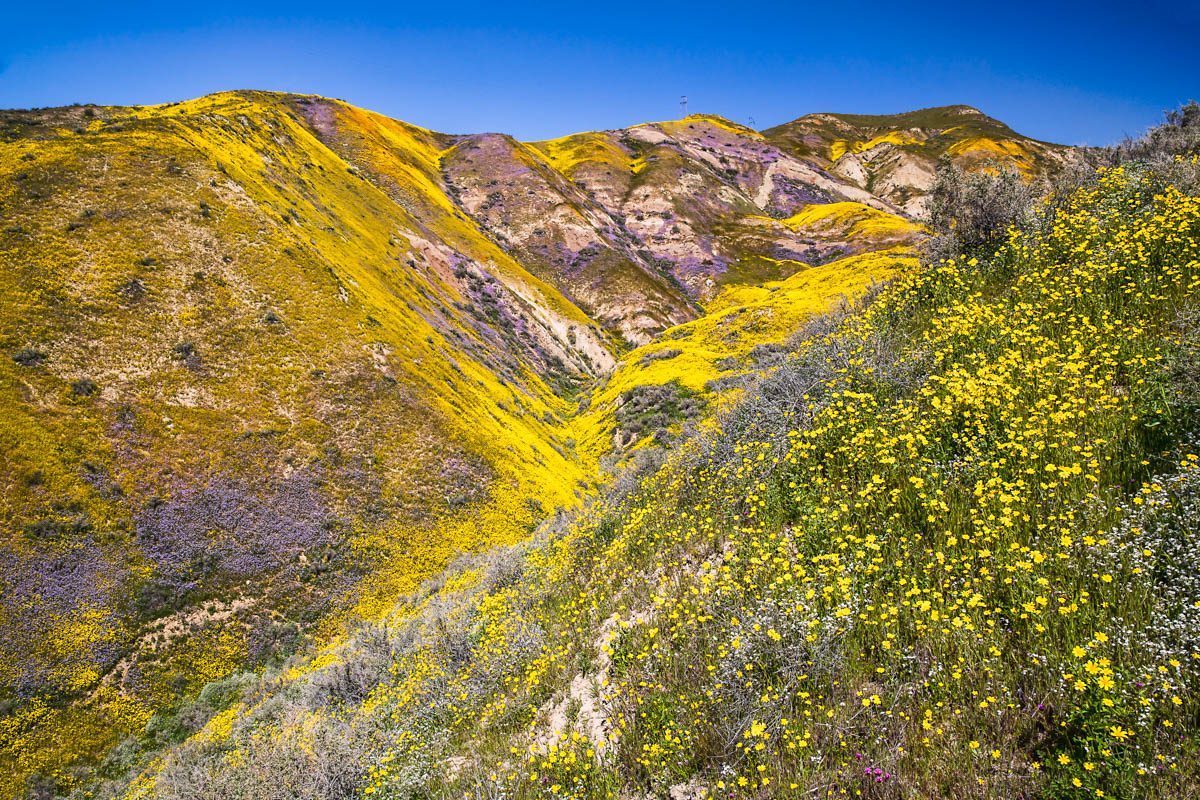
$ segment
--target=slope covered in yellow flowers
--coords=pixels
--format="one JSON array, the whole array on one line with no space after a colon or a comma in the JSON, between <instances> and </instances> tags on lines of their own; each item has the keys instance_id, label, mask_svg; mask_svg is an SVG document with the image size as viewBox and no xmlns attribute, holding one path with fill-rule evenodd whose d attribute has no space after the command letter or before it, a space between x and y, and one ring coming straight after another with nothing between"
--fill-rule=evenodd
<instances>
[{"instance_id":1,"label":"slope covered in yellow flowers","mask_svg":"<svg viewBox=\"0 0 1200 800\"><path fill-rule=\"evenodd\" d=\"M910 248L900 247L849 257L816 267L795 263L792 276L782 281L729 287L708 304L705 316L668 330L654 343L631 351L605 379L590 387L571 423L582 452L599 459L614 453L619 459L628 456L639 445L653 442L660 429L637 425L624 410L650 387L668 387L671 393L696 397L698 409L732 401L753 375L770 370L777 362L786 342L806 320L854 298L876 285L916 267L917 260ZM666 428L676 430L689 420L668 415L661 420Z\"/></svg>"},{"instance_id":2,"label":"slope covered in yellow flowers","mask_svg":"<svg viewBox=\"0 0 1200 800\"><path fill-rule=\"evenodd\" d=\"M659 464L614 485L603 501L546 523L528 544L465 560L374 624L290 672L216 685L198 710L212 717L202 730L165 754L129 754L123 776L101 790L129 797L835 797L1188 797L1200 789L1198 765L1200 434L1196 372L1200 305L1200 162L1193 158L1163 170L1134 165L1106 171L1059 203L1043 203L998 248L901 274L853 307L820 318L788 341L771 369Z\"/></svg>"},{"instance_id":3,"label":"slope covered in yellow flowers","mask_svg":"<svg viewBox=\"0 0 1200 800\"><path fill-rule=\"evenodd\" d=\"M462 554L522 542L547 515L564 513L595 489L602 458L613 468L659 427L628 443L614 437L622 392L681 385L695 421L767 367L732 368L744 355L777 353L781 341L808 316L916 263L903 252L826 263L839 255L916 242L917 227L881 211L887 204L783 155L755 132L710 115L529 145L496 134L452 137L323 98L258 92L232 92L153 107L84 107L0 112L0 485L0 794L90 791L95 779L128 774L127 764L179 743L267 671L300 678L309 670L290 661L342 645L346 631L418 604L417 587ZM845 200L817 227L786 218L825 200ZM683 356L667 361L657 337L670 326ZM668 414L661 428L678 437L682 422Z\"/></svg>"},{"instance_id":4,"label":"slope covered in yellow flowers","mask_svg":"<svg viewBox=\"0 0 1200 800\"><path fill-rule=\"evenodd\" d=\"M8 113L0 163L3 217L0 319L5 355L0 361L3 549L0 682L23 710L5 720L0 772L20 781L28 772L53 771L142 729L152 714L232 670L263 665L394 600L462 551L522 539L546 507L573 502L585 472L565 445L563 393L609 364L607 337L557 290L530 275L459 212L437 185L438 136L334 103L314 111L310 99L238 92L153 108Z\"/></svg>"}]
</instances>

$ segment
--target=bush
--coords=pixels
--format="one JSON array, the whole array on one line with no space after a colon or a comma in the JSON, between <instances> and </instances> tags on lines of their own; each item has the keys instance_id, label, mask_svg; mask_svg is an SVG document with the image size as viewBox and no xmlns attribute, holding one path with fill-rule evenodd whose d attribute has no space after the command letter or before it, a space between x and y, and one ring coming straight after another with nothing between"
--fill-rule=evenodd
<instances>
[{"instance_id":1,"label":"bush","mask_svg":"<svg viewBox=\"0 0 1200 800\"><path fill-rule=\"evenodd\" d=\"M116 291L124 298L131 301L138 300L146 294L146 285L139 279L135 278L128 281Z\"/></svg>"},{"instance_id":2,"label":"bush","mask_svg":"<svg viewBox=\"0 0 1200 800\"><path fill-rule=\"evenodd\" d=\"M703 409L703 403L694 393L674 380L664 385L642 385L626 391L621 396L622 404L614 413L620 430L627 436L650 434L678 423L699 416Z\"/></svg>"},{"instance_id":3,"label":"bush","mask_svg":"<svg viewBox=\"0 0 1200 800\"><path fill-rule=\"evenodd\" d=\"M199 695L197 701L215 712L222 710L240 700L249 687L253 686L257 679L252 673L240 673L228 677L224 679L206 684Z\"/></svg>"},{"instance_id":4,"label":"bush","mask_svg":"<svg viewBox=\"0 0 1200 800\"><path fill-rule=\"evenodd\" d=\"M1141 160L1155 162L1171 161L1180 156L1194 155L1200 151L1200 104L1193 100L1175 110L1165 112L1165 122L1152 128L1137 140L1128 140L1108 149L1117 161Z\"/></svg>"},{"instance_id":5,"label":"bush","mask_svg":"<svg viewBox=\"0 0 1200 800\"><path fill-rule=\"evenodd\" d=\"M39 365L45 361L47 357L45 353L34 347L25 347L18 350L12 354L12 360L21 366L30 367L34 367Z\"/></svg>"},{"instance_id":6,"label":"bush","mask_svg":"<svg viewBox=\"0 0 1200 800\"><path fill-rule=\"evenodd\" d=\"M195 344L189 341L184 341L175 345L172 350L172 358L178 361L182 361L185 366L192 370L197 370L201 365L201 359Z\"/></svg>"},{"instance_id":7,"label":"bush","mask_svg":"<svg viewBox=\"0 0 1200 800\"><path fill-rule=\"evenodd\" d=\"M968 173L958 167L946 156L939 161L934 183L929 194L929 208L926 223L935 235L926 244L928 260L935 262L969 253L978 253L994 247L1009 227L1027 217L1038 193L1035 187L1025 181L1016 169L1008 168L986 173Z\"/></svg>"},{"instance_id":8,"label":"bush","mask_svg":"<svg viewBox=\"0 0 1200 800\"><path fill-rule=\"evenodd\" d=\"M79 397L85 397L90 396L98 390L98 385L92 380L88 378L81 378L74 381L71 386L72 393Z\"/></svg>"},{"instance_id":9,"label":"bush","mask_svg":"<svg viewBox=\"0 0 1200 800\"><path fill-rule=\"evenodd\" d=\"M1112 146L1076 151L1080 158L1053 177L1051 201L1060 209L1075 190L1096 183L1097 167L1109 168L1138 163L1150 166L1165 184L1172 184L1185 193L1193 191L1200 183L1200 166L1189 158L1200 154L1200 103L1190 101L1175 110L1165 112L1165 120L1136 139L1129 138Z\"/></svg>"},{"instance_id":10,"label":"bush","mask_svg":"<svg viewBox=\"0 0 1200 800\"><path fill-rule=\"evenodd\" d=\"M388 676L389 667L394 663L397 653L407 643L401 638L392 636L385 624L368 625L358 632L352 643L352 648L346 658L315 674L310 680L306 694L307 707L315 709L328 705L362 702L378 684Z\"/></svg>"},{"instance_id":11,"label":"bush","mask_svg":"<svg viewBox=\"0 0 1200 800\"><path fill-rule=\"evenodd\" d=\"M682 354L682 350L674 348L665 349L649 352L642 356L639 363L642 367L646 367L656 361L672 359Z\"/></svg>"},{"instance_id":12,"label":"bush","mask_svg":"<svg viewBox=\"0 0 1200 800\"><path fill-rule=\"evenodd\" d=\"M1189 158L1200 153L1200 103L1190 101L1175 110L1166 112L1164 122L1150 129L1140 137L1107 147L1076 151L1076 157L1049 180L1048 187L1027 183L1017 170L997 168L988 173L968 173L958 167L946 156L939 162L934 183L930 191L926 223L934 235L923 245L925 261L934 263L967 255L984 255L998 245L1005 231L1012 225L1030 221L1034 204L1044 189L1049 189L1049 202L1059 210L1078 188L1095 185L1098 167L1114 167L1136 163L1149 165L1165 184L1173 184L1182 191L1189 192L1200 184L1200 167Z\"/></svg>"},{"instance_id":13,"label":"bush","mask_svg":"<svg viewBox=\"0 0 1200 800\"><path fill-rule=\"evenodd\" d=\"M607 494L610 500L615 503L620 502L631 496L648 477L658 472L665 463L667 454L662 448L649 448L639 450L635 452L621 473L615 477L611 483Z\"/></svg>"},{"instance_id":14,"label":"bush","mask_svg":"<svg viewBox=\"0 0 1200 800\"><path fill-rule=\"evenodd\" d=\"M753 376L745 373L738 373L718 377L707 381L705 385L705 391L712 394L720 394L732 389L743 388L753 381Z\"/></svg>"}]
</instances>

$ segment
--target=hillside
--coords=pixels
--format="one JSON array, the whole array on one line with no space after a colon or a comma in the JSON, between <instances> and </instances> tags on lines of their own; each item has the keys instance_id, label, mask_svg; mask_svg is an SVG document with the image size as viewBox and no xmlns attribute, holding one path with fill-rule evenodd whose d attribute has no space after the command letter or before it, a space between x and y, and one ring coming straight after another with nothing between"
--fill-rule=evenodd
<instances>
[{"instance_id":1,"label":"hillside","mask_svg":"<svg viewBox=\"0 0 1200 800\"><path fill-rule=\"evenodd\" d=\"M499 134L451 135L430 131L325 98L260 92L233 92L154 107L77 107L0 112L0 338L0 483L0 795L108 791L149 770L130 790L150 792L169 749L218 746L279 688L282 697L335 673L354 684L361 632L415 618L451 628L496 601L474 597L473 573L447 579L443 569L494 547L512 547L513 574L494 564L485 583L566 604L550 554L581 546L608 560L591 524L631 509L597 499L717 431L794 357L795 335L811 318L915 272L925 229L896 202L778 138L708 114L527 144ZM330 688L281 735L321 736L327 707L353 729L369 708L385 709L373 672L360 689ZM534 657L547 621L522 622L497 605L492 620L521 640L509 655ZM365 749L337 784L294 789L346 796L364 790ZM446 682L420 685L403 703L450 698ZM551 651L526 664L532 676L561 666ZM504 724L523 731L531 709L519 704ZM449 647L462 658L480 642L473 633ZM591 617L574 635L606 636ZM552 524L581 515L569 535ZM519 549L541 525L537 548ZM278 796L261 784L245 796ZM648 504L649 518L676 512ZM457 753L470 771L483 762Z\"/></svg>"},{"instance_id":2,"label":"hillside","mask_svg":"<svg viewBox=\"0 0 1200 800\"><path fill-rule=\"evenodd\" d=\"M891 207L851 183L836 179L779 150L757 132L712 115L693 115L683 120L642 125L623 130L578 135L534 144L558 170L582 187L624 224L639 244L691 297L707 302L727 285L784 279L794 271L790 264L831 257L819 244L781 222L809 205L848 200L888 211ZM868 250L878 246L865 238L853 245Z\"/></svg>"},{"instance_id":3,"label":"hillside","mask_svg":"<svg viewBox=\"0 0 1200 800\"><path fill-rule=\"evenodd\" d=\"M399 609L302 665L262 679L235 677L215 685L194 709L208 724L162 759L123 754L130 797L810 797L1187 797L1196 793L1200 603L1195 525L1200 484L1197 304L1200 288L1200 160L1192 158L1184 190L1139 165L1106 170L1057 209L1047 205L993 251L906 272L855 306L813 321L789 340L777 364L662 464L583 511L546 523L530 543L461 562Z\"/></svg>"},{"instance_id":4,"label":"hillside","mask_svg":"<svg viewBox=\"0 0 1200 800\"><path fill-rule=\"evenodd\" d=\"M0 678L9 699L52 698L33 735L44 738L74 731L67 747L85 755L146 723L152 713L233 668L260 667L385 605L466 549L523 539L546 508L573 501L588 473L566 444L566 395L613 363L608 338L583 312L497 247L438 189L439 140L435 135L349 107L243 92L163 107L7 113L2 165L3 353L0 363L4 486ZM0 771L11 774L62 762L56 745L41 741L18 772L10 760ZM60 705L63 697L87 698L85 707Z\"/></svg>"},{"instance_id":5,"label":"hillside","mask_svg":"<svg viewBox=\"0 0 1200 800\"><path fill-rule=\"evenodd\" d=\"M916 267L917 261L911 249L901 247L841 259L825 265L802 268L784 281L730 287L709 304L706 316L666 331L659 341L635 350L617 364L613 372L587 389L572 423L582 452L612 463L622 463L641 448L677 442L684 427L701 422L708 407L730 402L755 376L777 365L786 349L784 344L807 319L827 311L832 302L849 301L883 282Z\"/></svg>"},{"instance_id":6,"label":"hillside","mask_svg":"<svg viewBox=\"0 0 1200 800\"><path fill-rule=\"evenodd\" d=\"M523 263L633 345L645 345L666 328L694 319L724 285L786 278L801 264L881 247L871 236L815 237L786 225L783 220L813 204L842 200L886 211L891 208L860 188L834 178L778 150L756 132L715 116L695 115L679 122L652 123L621 130L588 133L527 145L497 134L462 137L444 158L443 167L450 191L472 217Z\"/></svg>"},{"instance_id":7,"label":"hillside","mask_svg":"<svg viewBox=\"0 0 1200 800\"><path fill-rule=\"evenodd\" d=\"M868 191L910 214L919 214L924 208L923 198L932 183L938 159L946 156L965 170L983 169L993 162L1019 169L1029 180L1046 178L1075 160L1071 148L1038 141L1020 135L1004 124L969 106L959 105L933 108L893 115L811 114L762 132L768 141L788 153Z\"/></svg>"}]
</instances>

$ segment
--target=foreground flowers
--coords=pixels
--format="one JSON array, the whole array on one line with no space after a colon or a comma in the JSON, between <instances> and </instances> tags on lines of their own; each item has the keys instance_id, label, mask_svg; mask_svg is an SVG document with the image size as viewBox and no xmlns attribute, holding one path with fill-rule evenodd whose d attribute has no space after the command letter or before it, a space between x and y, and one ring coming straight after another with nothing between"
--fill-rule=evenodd
<instances>
[{"instance_id":1,"label":"foreground flowers","mask_svg":"<svg viewBox=\"0 0 1200 800\"><path fill-rule=\"evenodd\" d=\"M269 796L300 770L316 779L292 782L294 796L323 796L322 784L377 796L607 797L630 791L694 796L1187 796L1197 791L1197 671L1200 665L1200 450L1193 403L1200 269L1200 202L1143 171L1113 170L1009 239L996 255L944 263L891 283L862 310L809 332L740 406L686 445L634 492L542 534L532 545L467 566L441 589L249 702L223 731L210 730L175 753L140 786L147 795Z\"/></svg>"}]
</instances>

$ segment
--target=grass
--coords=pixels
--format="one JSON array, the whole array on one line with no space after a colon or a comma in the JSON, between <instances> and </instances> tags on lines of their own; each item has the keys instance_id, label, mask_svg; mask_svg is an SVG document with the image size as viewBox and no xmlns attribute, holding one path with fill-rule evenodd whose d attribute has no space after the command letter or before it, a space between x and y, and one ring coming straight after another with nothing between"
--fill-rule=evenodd
<instances>
[{"instance_id":1,"label":"grass","mask_svg":"<svg viewBox=\"0 0 1200 800\"><path fill-rule=\"evenodd\" d=\"M905 246L811 266L759 242L714 269L779 279L719 286L701 316L630 352L572 408L565 397L620 350L554 284L535 277L462 207L446 183L449 160L476 158L462 141L317 98L239 92L149 109L58 110L5 116L0 205L13 222L0 237L12 278L0 286L4 555L0 765L3 792L92 797L601 797L621 795L1179 797L1195 793L1200 587L1193 530L1200 490L1195 373L1200 265L1196 161L1110 169L1025 216L999 246L923 267ZM526 166L598 177L613 152L630 152L630 170L610 185L657 194L690 170L700 177L696 203L664 202L640 229L697 241L724 226L911 241L915 225L852 203L799 207L781 222L749 215L754 153L768 144L719 119L696 117L643 130L656 144L597 134L520 150ZM602 498L586 502L599 463L615 473Z\"/></svg>"}]
</instances>

